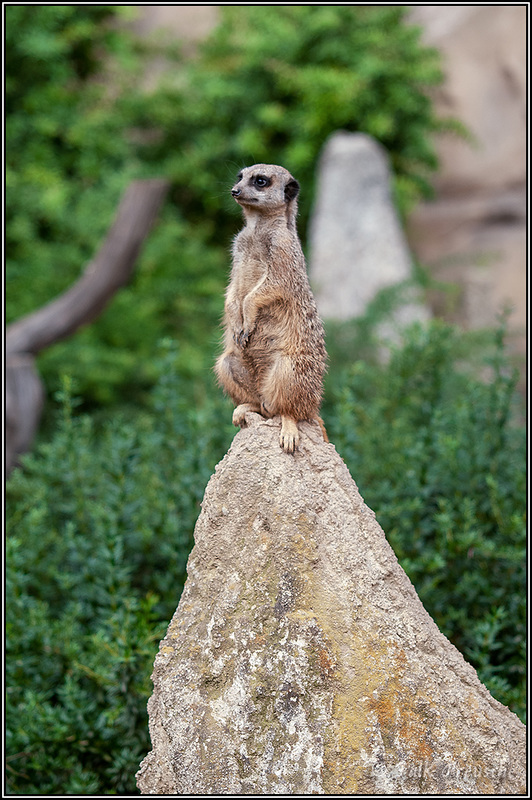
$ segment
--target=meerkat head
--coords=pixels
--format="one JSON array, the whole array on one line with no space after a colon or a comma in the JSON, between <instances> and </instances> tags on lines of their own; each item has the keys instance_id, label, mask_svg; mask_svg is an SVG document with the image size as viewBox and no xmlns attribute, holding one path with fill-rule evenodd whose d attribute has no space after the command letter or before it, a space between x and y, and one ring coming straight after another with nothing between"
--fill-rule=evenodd
<instances>
[{"instance_id":1,"label":"meerkat head","mask_svg":"<svg viewBox=\"0 0 532 800\"><path fill-rule=\"evenodd\" d=\"M237 177L237 181L230 192L236 201L243 208L244 213L253 211L268 215L275 215L281 212L287 213L287 218L294 218L297 208L297 198L299 191L299 184L287 170L280 166L260 164L249 167L243 168Z\"/></svg>"}]
</instances>

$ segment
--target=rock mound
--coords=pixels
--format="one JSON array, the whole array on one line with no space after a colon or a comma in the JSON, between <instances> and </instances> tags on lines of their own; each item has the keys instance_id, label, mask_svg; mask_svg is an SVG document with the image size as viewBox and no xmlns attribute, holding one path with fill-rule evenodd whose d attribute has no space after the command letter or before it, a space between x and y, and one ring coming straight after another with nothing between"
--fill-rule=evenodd
<instances>
[{"instance_id":1,"label":"rock mound","mask_svg":"<svg viewBox=\"0 0 532 800\"><path fill-rule=\"evenodd\" d=\"M195 545L189 559L186 586L155 661L153 694L148 705L152 746L137 775L139 789L146 794L374 794L525 793L525 728L515 715L492 698L471 667L441 633L424 608L334 446L323 442L318 426L303 423L300 450L291 457L278 448L279 421L248 414L248 427L240 431L208 484L195 532Z\"/></svg>"}]
</instances>

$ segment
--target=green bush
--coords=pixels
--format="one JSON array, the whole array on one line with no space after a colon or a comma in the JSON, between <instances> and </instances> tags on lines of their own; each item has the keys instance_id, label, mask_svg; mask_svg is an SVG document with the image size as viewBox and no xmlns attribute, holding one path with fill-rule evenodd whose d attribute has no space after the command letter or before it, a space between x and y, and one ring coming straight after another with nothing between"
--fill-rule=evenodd
<instances>
[{"instance_id":1,"label":"green bush","mask_svg":"<svg viewBox=\"0 0 532 800\"><path fill-rule=\"evenodd\" d=\"M231 408L213 387L206 397L191 406L176 365L179 358L171 346L157 366L160 377L150 399L150 410L127 422L117 418L98 425L92 416L75 414L67 380L62 396L63 415L54 438L26 458L7 483L7 714L6 737L9 792L23 794L134 793L134 773L149 748L146 702L151 690L150 675L157 645L176 607L185 577L185 567L205 485L232 437ZM523 429L514 421L514 378L509 374L500 339L492 349L489 382L474 375L467 337L450 327L435 322L426 328L414 327L386 365L356 363L340 381L324 417L332 440L343 456L368 505L372 507L428 611L475 668L494 696L524 717L526 652L525 533L526 467Z\"/></svg>"},{"instance_id":2,"label":"green bush","mask_svg":"<svg viewBox=\"0 0 532 800\"><path fill-rule=\"evenodd\" d=\"M425 606L443 632L471 662L492 694L523 717L525 712L526 600L525 578L526 502L526 469L525 430L518 423L515 388L517 377L509 368L503 349L502 332L497 332L489 357L480 362L481 374L471 361L471 346L466 335L443 323L435 322L427 328L413 327L403 346L394 348L388 365L357 362L340 381L328 423L329 432L351 471L367 504L375 511L384 531Z\"/></svg>"},{"instance_id":3,"label":"green bush","mask_svg":"<svg viewBox=\"0 0 532 800\"><path fill-rule=\"evenodd\" d=\"M398 7L343 6L221 7L221 23L192 62L184 64L170 52L163 83L150 91L142 89L142 79L153 50L137 44L122 22L131 6L7 6L6 12L7 321L39 307L69 286L100 246L124 188L132 178L163 175L173 182L168 202L148 242L130 286L119 293L105 313L87 329L41 353L38 366L52 396L62 370L75 379L86 409L132 401L142 403L155 377L152 365L157 340L168 335L182 341L180 368L197 394L213 359L229 261L230 240L240 225L240 214L228 191L240 166L262 160L286 164L302 183L300 232L304 237L318 156L326 137L338 128L372 134L389 150L403 210L425 191L436 162L431 134L441 128L425 90L441 80L436 53L420 45L418 29L404 23L404 10Z\"/></svg>"},{"instance_id":4,"label":"green bush","mask_svg":"<svg viewBox=\"0 0 532 800\"><path fill-rule=\"evenodd\" d=\"M74 416L70 391L63 391L63 416L53 440L25 459L23 470L15 470L8 484L6 683L7 687L7 775L10 794L101 794L135 792L134 773L149 748L146 702L151 690L150 674L157 646L177 605L185 577L186 560L192 544L192 534L206 482L231 440L230 408L213 392L214 399L193 410L184 398L183 381L176 375L176 355L170 348L161 367L162 376L152 399L152 413L139 416L133 424L117 419L98 427L91 416Z\"/></svg>"},{"instance_id":5,"label":"green bush","mask_svg":"<svg viewBox=\"0 0 532 800\"><path fill-rule=\"evenodd\" d=\"M98 80L106 61L118 59L127 40L109 24L118 14L112 6L12 6L6 7L6 173L7 207L6 226L8 294L7 320L28 312L70 285L85 262L93 256L94 249L105 232L120 192L134 172L130 149L124 136L124 117L116 111L106 85ZM126 70L115 67L116 90L120 93Z\"/></svg>"}]
</instances>

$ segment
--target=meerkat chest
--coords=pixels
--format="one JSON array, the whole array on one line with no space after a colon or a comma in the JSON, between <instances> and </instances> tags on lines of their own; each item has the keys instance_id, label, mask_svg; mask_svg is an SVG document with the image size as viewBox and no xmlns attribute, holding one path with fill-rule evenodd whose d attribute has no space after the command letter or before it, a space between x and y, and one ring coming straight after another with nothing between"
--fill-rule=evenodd
<instances>
[{"instance_id":1,"label":"meerkat chest","mask_svg":"<svg viewBox=\"0 0 532 800\"><path fill-rule=\"evenodd\" d=\"M251 237L240 234L235 241L233 251L233 262L232 279L233 287L237 295L243 299L267 274L269 265L266 248L262 246Z\"/></svg>"}]
</instances>

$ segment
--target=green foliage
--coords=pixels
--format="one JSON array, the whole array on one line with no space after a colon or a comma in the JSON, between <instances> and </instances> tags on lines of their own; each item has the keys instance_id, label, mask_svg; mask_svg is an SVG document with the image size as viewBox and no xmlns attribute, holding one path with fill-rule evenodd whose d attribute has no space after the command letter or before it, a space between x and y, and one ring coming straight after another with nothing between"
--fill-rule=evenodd
<instances>
[{"instance_id":1,"label":"green foliage","mask_svg":"<svg viewBox=\"0 0 532 800\"><path fill-rule=\"evenodd\" d=\"M94 416L75 414L70 380L64 379L60 398L63 411L54 438L24 459L23 469L15 470L7 485L7 761L10 792L24 794L132 793L137 765L149 749L146 702L151 690L149 678L157 645L178 602L185 577L185 566L205 484L231 440L230 407L213 388L193 406L178 369L179 357L168 342L156 366L159 378L147 409L132 420L114 419L97 424ZM337 380L325 420L332 440L348 465L367 503L373 508L428 611L475 668L494 696L524 716L525 614L525 525L526 469L523 429L514 421L514 378L508 372L501 336L491 349L489 364L472 359L468 337L437 321L426 328L414 327L386 364L358 362ZM492 371L477 378L473 364Z\"/></svg>"},{"instance_id":2,"label":"green foliage","mask_svg":"<svg viewBox=\"0 0 532 800\"><path fill-rule=\"evenodd\" d=\"M68 286L85 260L93 256L93 249L105 230L119 191L125 184L124 165L128 152L123 133L123 118L113 112L113 99L103 83L95 79L103 68L103 60L122 53L125 39L108 24L118 11L112 6L12 6L6 7L6 160L8 273L17 315L32 310L34 303ZM30 275L34 298L26 288ZM14 315L8 305L8 318Z\"/></svg>"},{"instance_id":3,"label":"green foliage","mask_svg":"<svg viewBox=\"0 0 532 800\"><path fill-rule=\"evenodd\" d=\"M121 194L128 182L141 171L127 134L128 121L115 98L131 88L136 51L131 40L120 31L115 21L123 12L112 6L18 6L6 7L6 89L7 293L6 314L8 322L36 309L70 286L97 250L111 222ZM122 295L111 311L123 331L119 347L109 334L109 325L101 321L83 334L47 351L39 360L39 368L51 392L57 387L58 365L79 379L80 392L88 403L116 399L117 385L129 392L132 384L142 386L148 378L144 373L137 377L139 358L152 351L158 334L153 329L153 301L130 303L126 312ZM146 346L138 347L142 329L146 338ZM137 347L136 363L131 351ZM132 324L138 318L142 326Z\"/></svg>"},{"instance_id":4,"label":"green foliage","mask_svg":"<svg viewBox=\"0 0 532 800\"><path fill-rule=\"evenodd\" d=\"M387 366L357 362L339 384L328 429L369 506L374 509L400 561L413 582L424 605L440 627L477 670L480 678L496 697L523 717L525 708L526 589L525 584L525 519L526 473L525 431L514 422L516 374L509 374L500 331L488 359L484 358L482 380L474 374L467 337L443 323L435 322L427 328L413 327L403 347L396 347Z\"/></svg>"},{"instance_id":5,"label":"green foliage","mask_svg":"<svg viewBox=\"0 0 532 800\"><path fill-rule=\"evenodd\" d=\"M303 235L312 198L315 166L325 138L337 128L373 134L389 150L403 211L428 188L427 179L436 162L431 135L444 124L436 118L426 90L440 81L437 53L421 46L417 29L404 23L404 11L399 7L343 6L221 7L221 22L194 61L183 65L172 52L167 54L168 69L160 85L150 90L141 87L153 50L137 43L121 22L131 7L81 5L6 7L6 56L7 322L43 305L70 285L97 250L109 226L122 191L132 178L163 175L174 185L157 227L151 234L130 286L119 293L103 316L85 330L40 354L38 366L51 396L57 388L59 372L65 371L75 379L86 408L131 402L142 403L154 380L153 359L157 340L169 335L182 341L180 368L197 393L213 360L229 261L228 246L239 224L239 212L228 191L240 166L262 160L281 163L291 169L302 184L300 229Z\"/></svg>"},{"instance_id":6,"label":"green foliage","mask_svg":"<svg viewBox=\"0 0 532 800\"><path fill-rule=\"evenodd\" d=\"M7 765L12 793L134 793L134 772L149 747L145 709L155 648L177 603L205 483L231 439L230 411L210 379L229 258L228 244L238 225L238 211L227 192L240 166L263 160L285 164L302 182L302 233L308 216L317 157L326 137L338 128L373 134L389 151L403 212L424 192L435 161L430 135L441 127L424 90L440 81L436 55L419 44L418 31L404 24L400 6L342 6L222 7L222 21L192 65L180 65L166 83L149 92L139 89L145 54L117 23L124 11L115 6L7 6L6 15L7 320L36 309L71 284L96 250L109 225L122 190L133 177L164 175L174 181L170 199L145 247L134 278L93 325L42 354L38 364L51 393L59 387L59 374L70 375L58 396L63 414L55 432L8 482L7 681ZM324 414L330 432L432 616L475 667L495 696L522 714L525 622L523 574L525 470L523 432L512 420L513 389L500 342L493 350L490 377L473 375L465 337L443 324L414 329L385 366L370 358L378 341L368 320L360 320L354 332L339 326L329 338L332 364ZM127 415L103 419L73 412L72 379L83 408L130 403ZM157 342L167 334L181 343L157 360ZM372 310L386 317L395 300L389 293L380 297ZM344 376L340 364L363 357Z\"/></svg>"},{"instance_id":7,"label":"green foliage","mask_svg":"<svg viewBox=\"0 0 532 800\"><path fill-rule=\"evenodd\" d=\"M72 376L87 408L131 403L144 404L158 372L153 357L162 334L171 334L180 340L178 364L181 375L189 379L183 388L191 398L203 392L210 375L219 343L218 325L222 313L228 258L225 248L205 244L206 232L198 224L192 237L188 224L167 205L161 212L158 228L146 243L139 267L131 284L121 290L96 323L81 330L70 340L58 343L40 355L39 367L51 390L57 389L60 373L66 371Z\"/></svg>"},{"instance_id":8,"label":"green foliage","mask_svg":"<svg viewBox=\"0 0 532 800\"><path fill-rule=\"evenodd\" d=\"M149 748L146 703L152 688L149 678L157 646L176 607L185 578L185 568L203 490L217 460L223 455L231 438L230 410L219 400L191 410L176 370L176 354L170 346L158 368L162 376L152 398L152 413L137 418L134 424L116 418L97 428L91 416L74 416L69 379L60 395L64 413L54 439L25 460L23 470L16 470L8 483L7 599L7 774L11 794L84 794L135 793L134 773Z\"/></svg>"},{"instance_id":9,"label":"green foliage","mask_svg":"<svg viewBox=\"0 0 532 800\"><path fill-rule=\"evenodd\" d=\"M159 97L148 121L166 132L160 143L161 152L176 151L172 166L185 203L196 203L199 212L220 213L220 201L213 185L225 186L243 164L263 162L284 164L301 182L304 188L301 199L302 230L306 224L313 195L314 174L320 150L328 136L336 130L363 131L377 138L390 153L402 211L430 191L428 179L437 162L431 135L450 124L436 118L427 89L442 82L438 52L420 45L418 29L404 22L405 11L402 7L342 6L273 6L223 7L221 22L202 48L201 57L188 69L176 112L174 95L170 92L166 104ZM186 150L186 159L181 158L179 145Z\"/></svg>"}]
</instances>

